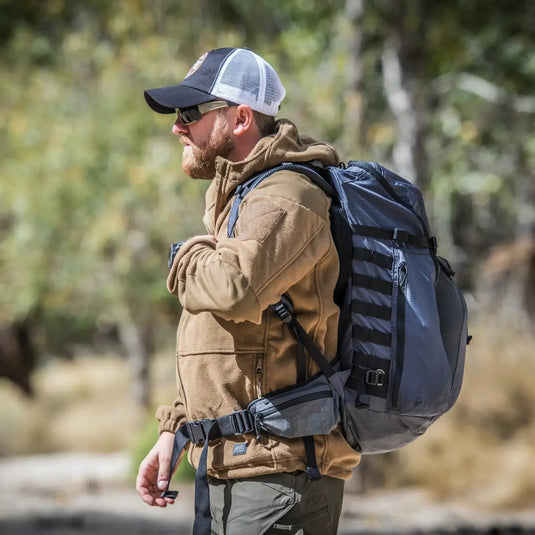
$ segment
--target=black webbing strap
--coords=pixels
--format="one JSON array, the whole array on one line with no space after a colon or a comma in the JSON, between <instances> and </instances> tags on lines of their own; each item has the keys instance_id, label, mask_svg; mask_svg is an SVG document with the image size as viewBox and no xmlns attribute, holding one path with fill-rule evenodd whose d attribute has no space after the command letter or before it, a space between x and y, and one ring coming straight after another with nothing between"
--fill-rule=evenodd
<instances>
[{"instance_id":1,"label":"black webbing strap","mask_svg":"<svg viewBox=\"0 0 535 535\"><path fill-rule=\"evenodd\" d=\"M207 430L207 434L202 451L195 477L195 517L193 531L194 535L211 535L211 524L210 501L207 473L207 462L208 446L210 441L221 436L219 427L216 421L212 421Z\"/></svg>"},{"instance_id":2,"label":"black webbing strap","mask_svg":"<svg viewBox=\"0 0 535 535\"><path fill-rule=\"evenodd\" d=\"M293 326L295 330L298 342L304 345L308 353L314 360L326 377L329 378L336 373L331 364L328 362L295 317L293 320L294 324Z\"/></svg>"},{"instance_id":3,"label":"black webbing strap","mask_svg":"<svg viewBox=\"0 0 535 535\"><path fill-rule=\"evenodd\" d=\"M315 450L314 437L311 435L303 437L303 440L305 448L305 452L307 460L306 473L307 479L310 481L315 481L321 479L321 475L317 463Z\"/></svg>"},{"instance_id":4,"label":"black webbing strap","mask_svg":"<svg viewBox=\"0 0 535 535\"><path fill-rule=\"evenodd\" d=\"M315 360L327 377L333 374L334 370L318 349L299 323L294 314L293 304L287 295L283 295L278 303L270 306L271 311L278 316L280 320L287 324L297 341L298 348L297 367L297 382L301 382L307 379L308 373L307 373L305 349ZM320 479L321 475L318 466L315 451L314 437L311 435L303 437L306 459L306 473L308 481L314 481Z\"/></svg>"},{"instance_id":5,"label":"black webbing strap","mask_svg":"<svg viewBox=\"0 0 535 535\"><path fill-rule=\"evenodd\" d=\"M185 433L185 429L183 425L175 434L170 469L168 484L166 489L162 492L161 497L169 497L174 499L178 495L178 491L169 490L169 484L179 458L182 452L187 444L190 440L189 436Z\"/></svg>"},{"instance_id":6,"label":"black webbing strap","mask_svg":"<svg viewBox=\"0 0 535 535\"><path fill-rule=\"evenodd\" d=\"M351 374L346 383L347 387L356 391L363 388L367 394L387 399L390 377L390 361L386 359L358 351L354 351L353 364ZM361 404L360 400L356 398L355 405L357 406Z\"/></svg>"},{"instance_id":7,"label":"black webbing strap","mask_svg":"<svg viewBox=\"0 0 535 535\"><path fill-rule=\"evenodd\" d=\"M353 259L365 262L369 262L384 268L391 269L393 262L392 256L385 255L378 252L374 250L355 246L353 248Z\"/></svg>"},{"instance_id":8,"label":"black webbing strap","mask_svg":"<svg viewBox=\"0 0 535 535\"><path fill-rule=\"evenodd\" d=\"M381 293L387 295L391 295L393 288L393 284L386 280L374 277L359 274L355 274L353 278L353 286L358 287L364 288Z\"/></svg>"},{"instance_id":9,"label":"black webbing strap","mask_svg":"<svg viewBox=\"0 0 535 535\"><path fill-rule=\"evenodd\" d=\"M245 182L237 186L235 193L235 199L231 208L227 229L227 235L229 238L234 236L234 228L238 218L239 208L245 196L261 182L279 170L281 170L277 167L272 168L254 175Z\"/></svg>"},{"instance_id":10,"label":"black webbing strap","mask_svg":"<svg viewBox=\"0 0 535 535\"><path fill-rule=\"evenodd\" d=\"M385 320L390 320L391 318L392 311L391 307L383 305L379 305L355 299L351 303L351 309L352 313L357 314L363 315Z\"/></svg>"},{"instance_id":11,"label":"black webbing strap","mask_svg":"<svg viewBox=\"0 0 535 535\"><path fill-rule=\"evenodd\" d=\"M170 475L172 475L179 457L188 442L204 444L195 477L195 517L193 531L194 535L211 535L211 525L210 502L207 471L207 458L209 442L219 437L250 433L254 432L254 419L247 410L241 410L214 420L209 419L189 422L180 427L176 433L173 450ZM176 491L167 490L161 496L176 497Z\"/></svg>"},{"instance_id":12,"label":"black webbing strap","mask_svg":"<svg viewBox=\"0 0 535 535\"><path fill-rule=\"evenodd\" d=\"M227 229L227 237L234 237L234 228L238 218L240 205L246 195L264 180L280 170L288 170L305 175L317 185L330 197L335 197L335 191L331 185L323 178L319 172L314 170L313 164L302 164L290 162L283 163L263 171L252 176L245 182L239 185L235 191L235 199L231 207Z\"/></svg>"},{"instance_id":13,"label":"black webbing strap","mask_svg":"<svg viewBox=\"0 0 535 535\"><path fill-rule=\"evenodd\" d=\"M297 382L301 382L306 380L308 375L307 366L307 362L306 358L305 349L302 343L299 343L299 335L294 322L290 321L288 325L294 336L298 341L298 352L296 366L297 378Z\"/></svg>"},{"instance_id":14,"label":"black webbing strap","mask_svg":"<svg viewBox=\"0 0 535 535\"><path fill-rule=\"evenodd\" d=\"M288 324L297 340L298 344L303 346L316 363L328 379L335 373L334 369L314 343L298 321L293 312L293 305L287 296L283 295L278 303L269 307L283 322Z\"/></svg>"},{"instance_id":15,"label":"black webbing strap","mask_svg":"<svg viewBox=\"0 0 535 535\"><path fill-rule=\"evenodd\" d=\"M353 338L364 342L368 342L380 345L389 347L391 344L391 338L392 338L390 333L368 328L360 325L354 324L352 330Z\"/></svg>"},{"instance_id":16,"label":"black webbing strap","mask_svg":"<svg viewBox=\"0 0 535 535\"><path fill-rule=\"evenodd\" d=\"M352 229L354 233L360 235L378 239L393 240L398 242L420 247L436 250L437 246L437 241L435 237L430 237L423 235L415 235L401 229L395 229L391 230L378 227L373 227L361 225L353 225Z\"/></svg>"}]
</instances>

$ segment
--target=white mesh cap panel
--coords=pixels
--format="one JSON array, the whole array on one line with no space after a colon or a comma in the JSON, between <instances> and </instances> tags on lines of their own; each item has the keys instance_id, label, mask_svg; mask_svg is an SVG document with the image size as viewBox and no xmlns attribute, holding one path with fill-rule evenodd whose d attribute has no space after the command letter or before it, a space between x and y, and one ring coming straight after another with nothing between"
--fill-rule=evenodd
<instances>
[{"instance_id":1,"label":"white mesh cap panel","mask_svg":"<svg viewBox=\"0 0 535 535\"><path fill-rule=\"evenodd\" d=\"M222 65L210 93L220 98L241 104L247 104L254 110L267 115L276 116L285 94L285 90L275 70L263 59L251 51L243 49L237 49L228 57Z\"/></svg>"}]
</instances>

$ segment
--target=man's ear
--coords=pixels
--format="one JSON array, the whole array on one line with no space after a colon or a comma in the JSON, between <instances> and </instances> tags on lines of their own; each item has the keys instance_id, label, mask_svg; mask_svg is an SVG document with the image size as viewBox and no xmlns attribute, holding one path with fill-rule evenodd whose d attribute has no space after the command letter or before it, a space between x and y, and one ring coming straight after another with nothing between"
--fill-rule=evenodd
<instances>
[{"instance_id":1,"label":"man's ear","mask_svg":"<svg viewBox=\"0 0 535 535\"><path fill-rule=\"evenodd\" d=\"M233 115L232 122L231 126L232 132L235 136L239 136L250 132L256 125L252 109L247 105L241 104L236 107Z\"/></svg>"}]
</instances>

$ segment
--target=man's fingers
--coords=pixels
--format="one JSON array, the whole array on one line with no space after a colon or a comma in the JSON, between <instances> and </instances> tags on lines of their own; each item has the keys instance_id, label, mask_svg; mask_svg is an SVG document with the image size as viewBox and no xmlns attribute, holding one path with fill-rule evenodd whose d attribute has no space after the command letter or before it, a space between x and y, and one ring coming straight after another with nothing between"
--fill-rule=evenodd
<instances>
[{"instance_id":1,"label":"man's fingers","mask_svg":"<svg viewBox=\"0 0 535 535\"><path fill-rule=\"evenodd\" d=\"M157 483L159 490L166 490L169 484L169 479L171 458L167 455L162 454L160 457L160 466L157 479Z\"/></svg>"},{"instance_id":2,"label":"man's fingers","mask_svg":"<svg viewBox=\"0 0 535 535\"><path fill-rule=\"evenodd\" d=\"M159 465L157 480L157 485L160 490L166 490L168 487L170 478L172 455L172 451L173 439L172 436L170 442L169 440L166 448L162 448L158 456L158 467Z\"/></svg>"},{"instance_id":3,"label":"man's fingers","mask_svg":"<svg viewBox=\"0 0 535 535\"><path fill-rule=\"evenodd\" d=\"M162 491L166 491L169 487L172 454L173 450L174 436L171 432L163 432L154 447L140 464L136 481L136 490L144 502L151 506L165 507L169 504L174 503L174 497L170 495L162 497Z\"/></svg>"}]
</instances>

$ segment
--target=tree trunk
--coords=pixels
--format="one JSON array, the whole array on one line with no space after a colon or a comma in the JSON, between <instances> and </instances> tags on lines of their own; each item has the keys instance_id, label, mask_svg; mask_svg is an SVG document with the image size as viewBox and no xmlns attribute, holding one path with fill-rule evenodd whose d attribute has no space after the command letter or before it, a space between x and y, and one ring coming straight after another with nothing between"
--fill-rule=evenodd
<instances>
[{"instance_id":1,"label":"tree trunk","mask_svg":"<svg viewBox=\"0 0 535 535\"><path fill-rule=\"evenodd\" d=\"M132 398L135 406L143 410L148 410L150 407L150 383L149 360L148 344L142 335L139 326L132 322L120 325L120 333L121 341L126 350L129 366L132 376Z\"/></svg>"},{"instance_id":2,"label":"tree trunk","mask_svg":"<svg viewBox=\"0 0 535 535\"><path fill-rule=\"evenodd\" d=\"M396 120L398 133L397 140L393 150L394 165L398 173L415 183L425 195L429 187L426 152L424 145L426 127L425 123L426 110L425 85L422 75L422 67L425 54L423 47L426 38L418 31L408 29L408 5L397 0L388 2L387 25L388 32L385 39L382 57L383 81L387 100ZM410 4L422 12L422 4Z\"/></svg>"},{"instance_id":3,"label":"tree trunk","mask_svg":"<svg viewBox=\"0 0 535 535\"><path fill-rule=\"evenodd\" d=\"M361 148L365 146L365 135L364 118L365 100L363 88L363 73L364 69L362 58L363 36L364 0L346 0L345 12L346 18L349 22L351 38L349 45L349 51L348 88L345 98L345 113L344 144L348 153L355 153L355 147Z\"/></svg>"},{"instance_id":4,"label":"tree trunk","mask_svg":"<svg viewBox=\"0 0 535 535\"><path fill-rule=\"evenodd\" d=\"M533 279L535 263L535 190L533 173L530 167L528 154L525 145L521 143L517 143L513 150L516 172L514 177L515 187L516 223L514 243L519 245L526 252L522 262L517 257L513 260L520 263L514 276L510 277L505 300L506 306L514 316L533 320L533 303L535 303L535 284ZM517 117L517 122L521 127L520 139L529 139L530 122L521 117Z\"/></svg>"}]
</instances>

